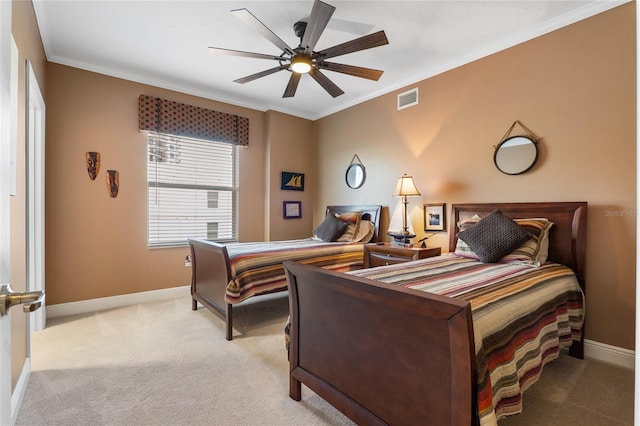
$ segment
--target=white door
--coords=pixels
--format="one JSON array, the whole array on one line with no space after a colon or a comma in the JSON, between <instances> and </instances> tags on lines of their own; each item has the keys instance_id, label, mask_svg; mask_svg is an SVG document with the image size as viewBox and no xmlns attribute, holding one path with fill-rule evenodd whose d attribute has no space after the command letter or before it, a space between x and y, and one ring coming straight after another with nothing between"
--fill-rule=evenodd
<instances>
[{"instance_id":1,"label":"white door","mask_svg":"<svg viewBox=\"0 0 640 426\"><path fill-rule=\"evenodd\" d=\"M10 229L10 201L11 151L11 116L10 112L11 100L11 77L11 1L0 1L0 284L9 283L10 241L9 233ZM12 424L11 399L12 392L11 373L11 330L10 315L0 317L0 425L7 425Z\"/></svg>"},{"instance_id":2,"label":"white door","mask_svg":"<svg viewBox=\"0 0 640 426\"><path fill-rule=\"evenodd\" d=\"M44 201L43 190L44 186L43 137L34 136L34 140L28 143L27 150L33 150L33 165L29 164L25 167L33 172L27 175L28 182L27 195L28 226L27 285L29 292L12 292L10 285L10 222L10 195L16 192L17 112L19 55L11 34L11 1L0 0L0 426L14 425L30 374L30 329L28 325L24 329L27 345L26 355L16 383L12 384L12 361L11 316L8 311L12 305L24 305L23 312L32 312L40 307L42 303L44 283L44 231L43 227ZM36 104L42 115L30 112L29 117L30 127L42 131L44 127L44 105L40 91L35 87L33 100L27 99L30 108ZM29 84L30 91L35 79L31 71ZM18 310L12 315L25 315ZM41 287L33 286L36 280ZM27 324L33 319L28 318ZM43 152L37 152L41 147Z\"/></svg>"}]
</instances>

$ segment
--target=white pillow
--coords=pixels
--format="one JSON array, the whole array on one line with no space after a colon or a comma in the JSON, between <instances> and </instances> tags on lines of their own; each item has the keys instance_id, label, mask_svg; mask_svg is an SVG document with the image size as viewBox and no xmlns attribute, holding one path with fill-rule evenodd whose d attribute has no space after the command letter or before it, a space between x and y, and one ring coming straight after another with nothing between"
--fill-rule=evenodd
<instances>
[{"instance_id":1,"label":"white pillow","mask_svg":"<svg viewBox=\"0 0 640 426\"><path fill-rule=\"evenodd\" d=\"M374 224L370 221L365 220L361 220L357 230L352 239L352 242L356 243L358 242L362 242L366 243L370 241L374 234L375 228Z\"/></svg>"}]
</instances>

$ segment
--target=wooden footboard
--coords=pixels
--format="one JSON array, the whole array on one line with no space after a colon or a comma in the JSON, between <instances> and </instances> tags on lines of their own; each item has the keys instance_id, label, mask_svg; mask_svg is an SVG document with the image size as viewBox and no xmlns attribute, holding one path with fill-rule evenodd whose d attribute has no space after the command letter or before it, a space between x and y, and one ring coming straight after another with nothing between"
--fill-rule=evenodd
<instances>
[{"instance_id":1,"label":"wooden footboard","mask_svg":"<svg viewBox=\"0 0 640 426\"><path fill-rule=\"evenodd\" d=\"M226 288L230 280L230 268L226 246L213 242L203 240L189 239L192 263L192 280L191 285L192 309L197 311L197 303L199 302L212 312L220 316L225 320L226 332L226 340L232 340L233 306L225 301Z\"/></svg>"},{"instance_id":2,"label":"wooden footboard","mask_svg":"<svg viewBox=\"0 0 640 426\"><path fill-rule=\"evenodd\" d=\"M476 380L472 317L469 302L439 296L290 262L285 262L289 289L291 323L290 336L290 397L296 400L301 400L301 382L330 403L358 424L432 424L468 425L476 423Z\"/></svg>"}]
</instances>

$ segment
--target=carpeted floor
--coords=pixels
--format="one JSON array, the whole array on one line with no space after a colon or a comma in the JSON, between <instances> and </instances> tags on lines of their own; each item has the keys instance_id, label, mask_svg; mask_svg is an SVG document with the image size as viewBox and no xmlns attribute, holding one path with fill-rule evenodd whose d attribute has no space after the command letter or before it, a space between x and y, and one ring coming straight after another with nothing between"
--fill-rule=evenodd
<instances>
[{"instance_id":1,"label":"carpeted floor","mask_svg":"<svg viewBox=\"0 0 640 426\"><path fill-rule=\"evenodd\" d=\"M32 374L16 425L353 425L350 421L303 385L303 401L297 402L288 398L288 365L282 329L288 314L288 301L285 293L254 299L234 310L235 332L233 342L225 341L223 321L203 308L192 312L190 297L132 306L96 313L50 320L46 329L33 335L32 350ZM589 425L633 425L634 372L602 363L563 356L547 366L541 380L525 393L524 413L499 422L499 426L572 424Z\"/></svg>"}]
</instances>

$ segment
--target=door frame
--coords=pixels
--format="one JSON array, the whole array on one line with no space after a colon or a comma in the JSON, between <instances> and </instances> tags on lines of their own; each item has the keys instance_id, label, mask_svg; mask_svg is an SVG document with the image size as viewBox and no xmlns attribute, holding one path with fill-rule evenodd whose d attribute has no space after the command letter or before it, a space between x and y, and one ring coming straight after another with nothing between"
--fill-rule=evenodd
<instances>
[{"instance_id":1,"label":"door frame","mask_svg":"<svg viewBox=\"0 0 640 426\"><path fill-rule=\"evenodd\" d=\"M27 202L26 210L27 216L27 251L26 255L27 271L27 291L45 291L45 221L44 217L45 209L45 181L44 177L45 167L44 157L45 153L45 102L31 64L28 60L26 64L27 72L27 94L26 98L27 106L26 128L27 136L26 158L27 164L26 171L27 177L26 186L27 194L26 198ZM43 296L41 307L29 316L30 332L44 330L46 323L46 296ZM30 336L27 336L27 356L30 357Z\"/></svg>"}]
</instances>

